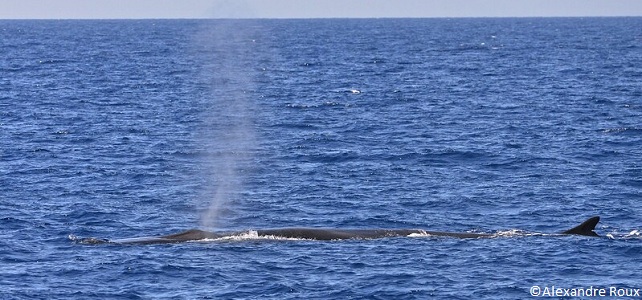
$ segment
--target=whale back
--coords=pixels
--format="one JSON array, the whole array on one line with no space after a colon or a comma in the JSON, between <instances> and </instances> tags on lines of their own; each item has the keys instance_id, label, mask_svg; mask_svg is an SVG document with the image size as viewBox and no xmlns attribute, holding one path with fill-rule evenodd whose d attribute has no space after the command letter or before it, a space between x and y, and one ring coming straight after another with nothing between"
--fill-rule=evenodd
<instances>
[{"instance_id":1,"label":"whale back","mask_svg":"<svg viewBox=\"0 0 642 300\"><path fill-rule=\"evenodd\" d=\"M366 239L408 236L412 234L422 234L432 236L440 236L460 238L469 238L492 237L492 234L460 232L447 232L431 231L416 229L339 229L317 228L279 228L275 229L270 229L256 230L257 236L262 237L269 236L285 238L320 240ZM213 239L241 234L242 232L211 232L198 229L191 229L179 233L161 236L129 238L113 240L95 239L84 239L84 243L93 243L146 244L169 243L177 243L189 241L196 241L206 239ZM586 220L577 226L562 232L559 234L590 236L599 236L594 230L600 218L596 216Z\"/></svg>"},{"instance_id":2,"label":"whale back","mask_svg":"<svg viewBox=\"0 0 642 300\"><path fill-rule=\"evenodd\" d=\"M220 235L210 232L197 229L192 229L179 233L162 236L160 238L169 240L177 242L189 241L207 239L216 238L220 237Z\"/></svg>"}]
</instances>

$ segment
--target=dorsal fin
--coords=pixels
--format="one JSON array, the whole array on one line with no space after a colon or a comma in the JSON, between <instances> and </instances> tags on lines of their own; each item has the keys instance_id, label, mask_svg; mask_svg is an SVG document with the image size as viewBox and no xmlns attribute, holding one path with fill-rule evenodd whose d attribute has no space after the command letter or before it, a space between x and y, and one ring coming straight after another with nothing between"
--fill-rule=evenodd
<instances>
[{"instance_id":1,"label":"dorsal fin","mask_svg":"<svg viewBox=\"0 0 642 300\"><path fill-rule=\"evenodd\" d=\"M562 234L569 234L589 236L598 236L598 234L594 232L595 227L601 218L599 216L595 216L588 219L579 225L566 231L562 232Z\"/></svg>"}]
</instances>

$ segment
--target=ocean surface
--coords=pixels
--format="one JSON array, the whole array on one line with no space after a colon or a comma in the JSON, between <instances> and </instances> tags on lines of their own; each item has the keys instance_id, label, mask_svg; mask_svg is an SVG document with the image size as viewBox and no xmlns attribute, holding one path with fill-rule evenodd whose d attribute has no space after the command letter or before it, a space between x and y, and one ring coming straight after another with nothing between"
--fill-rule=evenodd
<instances>
[{"instance_id":1,"label":"ocean surface","mask_svg":"<svg viewBox=\"0 0 642 300\"><path fill-rule=\"evenodd\" d=\"M604 288L607 296L578 298L614 298L642 288L642 33L642 18L565 18L483 19L428 19L0 21L0 299L531 299L539 288L544 299L575 297L545 294L561 287L565 292ZM84 238L114 239L170 234L193 228L212 230L246 230L281 227L369 228L419 228L442 231L496 233L494 238L399 237L368 240L319 241L259 238L248 235L230 239L163 245L86 244ZM602 218L596 229L600 238L538 234L564 231L597 214Z\"/></svg>"}]
</instances>

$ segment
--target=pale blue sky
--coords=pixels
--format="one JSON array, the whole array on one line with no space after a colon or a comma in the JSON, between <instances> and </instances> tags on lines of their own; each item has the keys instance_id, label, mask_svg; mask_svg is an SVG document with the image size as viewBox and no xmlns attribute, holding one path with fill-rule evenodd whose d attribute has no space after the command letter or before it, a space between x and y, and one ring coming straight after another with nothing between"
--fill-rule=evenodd
<instances>
[{"instance_id":1,"label":"pale blue sky","mask_svg":"<svg viewBox=\"0 0 642 300\"><path fill-rule=\"evenodd\" d=\"M35 19L140 18L314 18L337 17L521 17L546 16L642 16L642 0L0 0L0 19Z\"/></svg>"}]
</instances>

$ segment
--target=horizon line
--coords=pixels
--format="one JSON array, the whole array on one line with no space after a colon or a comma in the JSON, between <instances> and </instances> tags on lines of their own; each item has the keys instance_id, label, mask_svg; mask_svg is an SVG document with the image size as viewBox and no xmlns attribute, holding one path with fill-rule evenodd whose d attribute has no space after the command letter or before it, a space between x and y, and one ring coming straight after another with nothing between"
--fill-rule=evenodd
<instances>
[{"instance_id":1,"label":"horizon line","mask_svg":"<svg viewBox=\"0 0 642 300\"><path fill-rule=\"evenodd\" d=\"M56 18L52 17L42 18L0 18L0 21L9 21L14 20L18 21L41 20L126 20L299 20L342 19L506 19L513 18L517 19L540 18L629 18L642 18L640 15L569 15L549 16L551 15L539 16L532 16L427 16L423 17L409 16L382 16L362 17L358 16L348 17L343 16L339 17L326 16L324 17L136 17L132 18L128 17L107 17L103 18L89 17L70 17Z\"/></svg>"}]
</instances>

